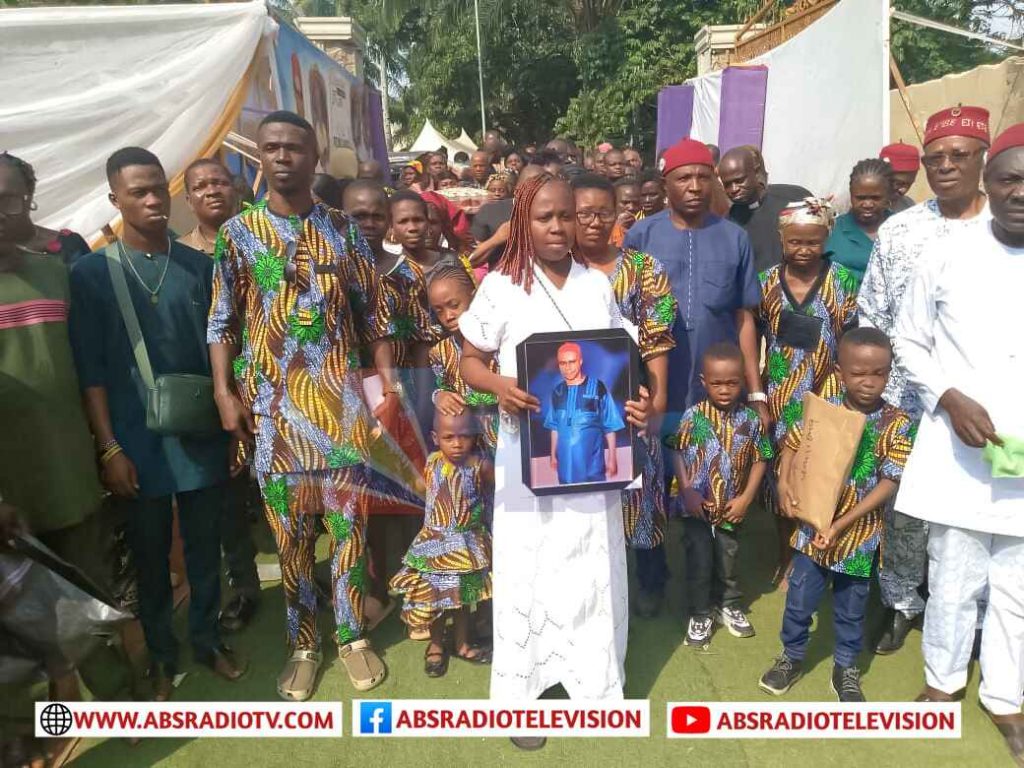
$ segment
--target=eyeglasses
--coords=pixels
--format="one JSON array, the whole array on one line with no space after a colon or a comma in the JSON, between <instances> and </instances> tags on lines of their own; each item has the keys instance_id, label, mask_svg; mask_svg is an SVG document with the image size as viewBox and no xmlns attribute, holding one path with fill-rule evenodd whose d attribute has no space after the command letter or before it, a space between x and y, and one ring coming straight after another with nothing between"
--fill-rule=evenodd
<instances>
[{"instance_id":1,"label":"eyeglasses","mask_svg":"<svg viewBox=\"0 0 1024 768\"><path fill-rule=\"evenodd\" d=\"M599 219L602 224L610 224L615 222L617 218L615 212L602 211L598 212L592 211L577 211L576 217L579 224L584 225L588 225Z\"/></svg>"},{"instance_id":2,"label":"eyeglasses","mask_svg":"<svg viewBox=\"0 0 1024 768\"><path fill-rule=\"evenodd\" d=\"M31 196L27 195L11 194L0 194L0 213L8 215L19 215L31 210Z\"/></svg>"},{"instance_id":3,"label":"eyeglasses","mask_svg":"<svg viewBox=\"0 0 1024 768\"><path fill-rule=\"evenodd\" d=\"M927 154L923 156L922 162L925 167L933 170L943 167L947 161L960 169L983 150L976 150L970 152L959 150L948 153L943 153Z\"/></svg>"}]
</instances>

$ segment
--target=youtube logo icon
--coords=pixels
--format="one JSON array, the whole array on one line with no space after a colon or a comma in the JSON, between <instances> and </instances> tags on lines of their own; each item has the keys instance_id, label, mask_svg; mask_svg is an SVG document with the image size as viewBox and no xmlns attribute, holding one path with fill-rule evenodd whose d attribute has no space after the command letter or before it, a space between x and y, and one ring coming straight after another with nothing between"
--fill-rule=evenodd
<instances>
[{"instance_id":1,"label":"youtube logo icon","mask_svg":"<svg viewBox=\"0 0 1024 768\"><path fill-rule=\"evenodd\" d=\"M695 734L707 734L711 728L711 711L707 706L695 705L678 705L672 707L670 713L670 729L672 734L686 735Z\"/></svg>"}]
</instances>

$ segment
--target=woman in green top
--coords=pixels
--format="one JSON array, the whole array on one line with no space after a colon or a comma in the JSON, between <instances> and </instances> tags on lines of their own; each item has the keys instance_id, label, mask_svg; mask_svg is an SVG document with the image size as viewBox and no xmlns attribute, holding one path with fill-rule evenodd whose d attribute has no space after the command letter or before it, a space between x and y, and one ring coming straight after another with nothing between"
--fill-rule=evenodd
<instances>
[{"instance_id":1,"label":"woman in green top","mask_svg":"<svg viewBox=\"0 0 1024 768\"><path fill-rule=\"evenodd\" d=\"M91 438L81 407L67 327L69 292L66 262L88 248L78 235L55 233L35 226L30 219L36 178L30 164L4 152L0 156L0 418L7 439L0 441L0 493L6 502L22 510L33 534L46 536L80 525L96 511L102 498ZM61 555L82 566L75 550L55 547Z\"/></svg>"},{"instance_id":2,"label":"woman in green top","mask_svg":"<svg viewBox=\"0 0 1024 768\"><path fill-rule=\"evenodd\" d=\"M855 165L851 174L849 187L851 204L849 212L837 218L834 229L826 244L826 248L833 262L843 265L853 273L859 283L862 279L880 227L890 214L889 207L893 198L894 180L890 165L882 160L873 158L860 161Z\"/></svg>"}]
</instances>

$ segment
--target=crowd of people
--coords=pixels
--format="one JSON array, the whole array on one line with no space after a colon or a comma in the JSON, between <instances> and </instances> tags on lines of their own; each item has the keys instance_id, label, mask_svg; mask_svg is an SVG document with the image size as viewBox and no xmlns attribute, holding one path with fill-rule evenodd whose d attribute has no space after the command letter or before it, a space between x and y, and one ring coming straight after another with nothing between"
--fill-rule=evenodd
<instances>
[{"instance_id":1,"label":"crowd of people","mask_svg":"<svg viewBox=\"0 0 1024 768\"><path fill-rule=\"evenodd\" d=\"M963 696L973 650L980 654L980 703L1024 766L1024 418L1015 401L1024 363L1016 296L1024 277L1024 123L991 137L985 110L963 106L937 112L927 122L923 149L894 143L851 168L848 190L811 190L769 181L768 164L757 147L719 148L684 138L647 165L639 150L605 144L587 151L565 138L517 149L489 131L480 150L456 164L441 150L409 162L393 180L376 161L364 161L351 181L316 173L319 154L311 125L291 112L271 112L260 124L257 143L264 185L255 198L217 158L196 159L184 172L184 190L197 226L184 236L170 231L171 189L159 157L133 146L111 154L105 170L121 230L95 251L76 235L33 225L35 174L27 160L0 154L0 400L9 435L0 449L0 540L26 530L99 582L106 580L99 510L116 510L133 560L154 700L169 699L180 667L169 556L176 509L190 593L188 632L194 660L231 682L248 666L222 637L245 627L261 601L247 500L255 487L279 556L287 652L276 692L290 702L314 696L327 642L317 630L319 608L333 608L333 646L355 690L370 691L388 674L372 643L373 631L398 605L410 639L425 642L424 673L442 677L451 662L491 665L491 698L525 701L560 683L573 699L623 698L629 615L647 621L663 611L669 571L665 542L668 519L682 517L686 645L708 648L719 625L738 639L755 635L738 579L741 548L763 545L743 533L750 512L764 507L777 523L777 588L786 590L780 652L756 684L768 694L783 695L799 680L814 616L830 584L836 633L831 685L840 703L866 701L857 660L866 644L877 654L897 653L923 614L924 688L917 701L954 701ZM517 345L535 333L624 327L638 346L643 378L621 414L639 433L643 483L627 490L536 496L523 484L518 416L543 404L517 380ZM805 523L790 469L802 443L806 393L863 415L866 425L829 527ZM77 696L75 671L6 624L3 628L50 672L53 697ZM874 578L888 613L881 637L867 637L865 617ZM0 607L19 596L19 571L0 547ZM932 194L920 204L906 197L922 165ZM453 186L485 189L483 206L459 205ZM316 573L316 543L329 537L329 578ZM208 407L185 406L175 389L189 387ZM639 589L630 595L626 569L631 550ZM832 193L848 192L849 210L839 215ZM540 748L544 739L515 738L519 748ZM396 547L405 553L395 568L386 555ZM234 594L221 597L222 569ZM108 685L99 698L128 695Z\"/></svg>"}]
</instances>

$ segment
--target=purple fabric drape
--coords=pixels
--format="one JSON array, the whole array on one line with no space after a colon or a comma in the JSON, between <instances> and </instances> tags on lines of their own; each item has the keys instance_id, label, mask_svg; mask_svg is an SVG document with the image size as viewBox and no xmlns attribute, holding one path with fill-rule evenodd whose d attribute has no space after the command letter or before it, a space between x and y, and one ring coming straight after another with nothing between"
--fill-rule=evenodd
<instances>
[{"instance_id":1,"label":"purple fabric drape","mask_svg":"<svg viewBox=\"0 0 1024 768\"><path fill-rule=\"evenodd\" d=\"M733 148L744 145L762 146L768 75L768 68L764 66L727 67L722 74L719 132L718 143L723 154Z\"/></svg>"},{"instance_id":2,"label":"purple fabric drape","mask_svg":"<svg viewBox=\"0 0 1024 768\"><path fill-rule=\"evenodd\" d=\"M690 84L664 87L658 94L657 149L658 157L666 149L690 134L693 115L694 89Z\"/></svg>"}]
</instances>

